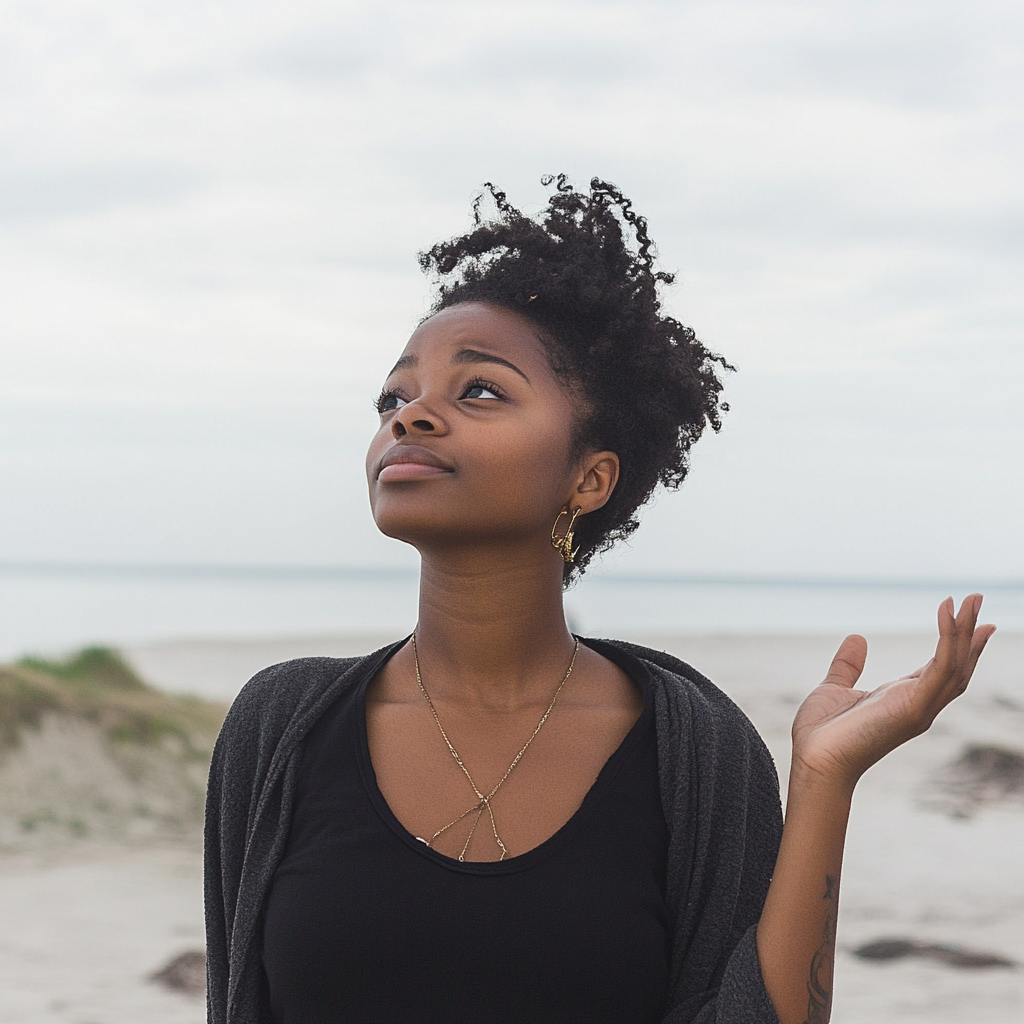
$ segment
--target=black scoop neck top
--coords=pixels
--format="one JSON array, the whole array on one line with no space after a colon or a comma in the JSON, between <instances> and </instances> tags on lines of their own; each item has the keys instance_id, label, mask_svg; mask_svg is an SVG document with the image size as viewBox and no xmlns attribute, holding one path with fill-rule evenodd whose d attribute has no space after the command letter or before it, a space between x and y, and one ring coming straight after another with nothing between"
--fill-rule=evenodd
<instances>
[{"instance_id":1,"label":"black scoop neck top","mask_svg":"<svg viewBox=\"0 0 1024 1024\"><path fill-rule=\"evenodd\" d=\"M669 984L670 929L665 901L668 837L659 794L656 741L650 682L644 664L624 651L614 657L642 692L644 710L567 823L539 847L501 862L459 862L424 845L402 826L380 793L368 752L365 710L366 689L385 658L368 666L363 678L325 712L306 738L300 761L288 844L272 880L263 926L263 963L276 1024L334 1024L338 1022L538 1022L656 1022L665 1013Z\"/></svg>"}]
</instances>

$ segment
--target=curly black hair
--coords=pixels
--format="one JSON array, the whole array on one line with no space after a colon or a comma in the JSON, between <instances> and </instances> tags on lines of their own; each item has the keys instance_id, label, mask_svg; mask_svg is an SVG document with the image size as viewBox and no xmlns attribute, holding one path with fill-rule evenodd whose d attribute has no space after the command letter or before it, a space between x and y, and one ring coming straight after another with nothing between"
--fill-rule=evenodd
<instances>
[{"instance_id":1,"label":"curly black hair","mask_svg":"<svg viewBox=\"0 0 1024 1024\"><path fill-rule=\"evenodd\" d=\"M422 269L435 277L437 294L429 315L456 304L478 300L517 312L537 325L554 369L577 404L575 452L610 450L620 456L620 477L612 496L603 507L577 521L575 536L580 549L573 564L566 564L563 581L567 587L597 553L630 536L639 526L637 514L659 484L676 489L687 475L689 450L708 426L720 430L722 371L734 368L699 342L693 330L661 312L660 286L671 284L675 275L654 269L655 253L644 218L633 211L631 201L614 185L594 177L588 193L577 191L564 174L541 178L543 186L556 185L548 205L535 220L523 214L490 182L484 186L493 201L496 214L486 220L481 213L483 191L473 203L474 228L467 234L438 244L418 256Z\"/></svg>"}]
</instances>

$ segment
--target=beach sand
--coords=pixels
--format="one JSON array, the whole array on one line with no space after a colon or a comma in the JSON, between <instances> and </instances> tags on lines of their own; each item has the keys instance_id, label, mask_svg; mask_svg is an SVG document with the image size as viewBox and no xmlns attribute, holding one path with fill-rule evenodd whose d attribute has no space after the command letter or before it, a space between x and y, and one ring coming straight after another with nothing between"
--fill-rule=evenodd
<instances>
[{"instance_id":1,"label":"beach sand","mask_svg":"<svg viewBox=\"0 0 1024 1024\"><path fill-rule=\"evenodd\" d=\"M146 979L175 955L204 947L201 893L201 854L198 848L134 848L89 846L48 855L10 855L0 858L0 1021L4 1024L199 1024L206 1019L203 997L171 991Z\"/></svg>"},{"instance_id":2,"label":"beach sand","mask_svg":"<svg viewBox=\"0 0 1024 1024\"><path fill-rule=\"evenodd\" d=\"M908 1024L914 1022L1017 1024L1024 1018L1024 967L969 970L917 957L882 962L860 959L852 951L868 942L891 938L960 946L1024 963L1024 794L1000 775L984 778L985 750L1024 751L1024 635L996 635L968 693L942 715L930 732L897 751L864 777L856 797L843 876L833 1021L837 1024ZM147 977L178 954L202 948L201 856L197 846L100 846L85 843L52 851L0 855L0 1024L63 1022L70 1024L200 1024L206 1015L200 998L164 989ZM678 654L714 680L748 713L768 743L784 780L788 767L788 730L801 696L820 679L840 638L762 637L636 638L640 642ZM229 700L253 671L273 662L308 654L341 656L371 651L387 638L324 638L258 642L171 643L130 649L127 656L146 679L169 690ZM911 670L929 658L934 641L927 637L882 637L872 643L865 683L868 687ZM952 767L972 743L983 753Z\"/></svg>"}]
</instances>

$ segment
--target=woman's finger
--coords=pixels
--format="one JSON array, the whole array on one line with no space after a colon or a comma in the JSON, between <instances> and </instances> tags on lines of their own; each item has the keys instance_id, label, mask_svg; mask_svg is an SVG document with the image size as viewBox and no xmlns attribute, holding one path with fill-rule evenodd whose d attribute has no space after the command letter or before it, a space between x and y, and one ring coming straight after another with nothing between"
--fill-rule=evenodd
<instances>
[{"instance_id":1,"label":"woman's finger","mask_svg":"<svg viewBox=\"0 0 1024 1024\"><path fill-rule=\"evenodd\" d=\"M954 614L954 605L951 596L940 604L937 615L939 638L931 665L936 681L936 688L941 688L949 678L953 676L956 670L957 642L957 624ZM925 678L930 673L924 672Z\"/></svg>"},{"instance_id":2,"label":"woman's finger","mask_svg":"<svg viewBox=\"0 0 1024 1024\"><path fill-rule=\"evenodd\" d=\"M939 636L934 657L928 665L912 675L918 678L916 696L923 706L934 707L936 711L953 697L963 675L971 649L973 602L974 594L962 603L959 613L955 613L955 606L951 596L940 604L937 615Z\"/></svg>"},{"instance_id":3,"label":"woman's finger","mask_svg":"<svg viewBox=\"0 0 1024 1024\"><path fill-rule=\"evenodd\" d=\"M854 634L845 638L833 659L823 683L839 685L845 688L853 688L863 671L867 654L867 640L862 636Z\"/></svg>"},{"instance_id":4,"label":"woman's finger","mask_svg":"<svg viewBox=\"0 0 1024 1024\"><path fill-rule=\"evenodd\" d=\"M982 597L979 593L969 595L964 599L956 619L957 637L957 683L966 669L972 649L972 641L980 610Z\"/></svg>"},{"instance_id":5,"label":"woman's finger","mask_svg":"<svg viewBox=\"0 0 1024 1024\"><path fill-rule=\"evenodd\" d=\"M977 627L974 633L969 658L957 694L958 695L966 690L981 655L987 643L996 630L995 625L988 624Z\"/></svg>"},{"instance_id":6,"label":"woman's finger","mask_svg":"<svg viewBox=\"0 0 1024 1024\"><path fill-rule=\"evenodd\" d=\"M938 694L948 699L962 692L970 673L970 661L974 651L974 636L982 599L980 594L972 594L964 599L955 619L956 645L955 658L948 677L943 682Z\"/></svg>"},{"instance_id":7,"label":"woman's finger","mask_svg":"<svg viewBox=\"0 0 1024 1024\"><path fill-rule=\"evenodd\" d=\"M985 632L978 631L977 622L982 602L981 594L970 594L963 602L952 624L955 637L955 646L943 649L945 637L941 631L950 624L944 613L952 613L952 603L948 599L939 609L940 639L936 654L936 663L939 658L941 649L949 657L943 666L936 664L935 678L927 689L929 701L939 710L965 690L986 643L995 628L984 627Z\"/></svg>"},{"instance_id":8,"label":"woman's finger","mask_svg":"<svg viewBox=\"0 0 1024 1024\"><path fill-rule=\"evenodd\" d=\"M952 621L953 629L956 635L956 657L952 665L945 668L937 663L945 652L943 645L943 624L944 610L953 611L952 599L948 599L939 607L939 622L940 638L935 655L929 662L913 671L899 678L902 680L919 678L927 671L949 672L951 680L958 679L968 667L969 659L973 654L972 639L973 631L981 608L981 595L974 594L965 599L958 614Z\"/></svg>"}]
</instances>

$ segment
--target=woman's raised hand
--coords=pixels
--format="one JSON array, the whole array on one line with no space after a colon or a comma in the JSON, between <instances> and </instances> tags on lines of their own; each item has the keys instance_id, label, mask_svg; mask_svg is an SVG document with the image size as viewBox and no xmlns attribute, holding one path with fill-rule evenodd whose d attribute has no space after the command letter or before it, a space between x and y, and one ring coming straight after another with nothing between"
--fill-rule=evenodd
<instances>
[{"instance_id":1,"label":"woman's raised hand","mask_svg":"<svg viewBox=\"0 0 1024 1024\"><path fill-rule=\"evenodd\" d=\"M975 593L964 600L955 618L952 598L941 603L938 613L939 639L934 657L925 666L910 674L871 691L853 689L863 670L867 653L866 639L854 634L843 640L824 681L809 694L798 710L793 726L793 777L808 776L852 789L865 770L898 746L928 729L939 712L966 689L978 660L995 627L991 625L976 626L983 597Z\"/></svg>"}]
</instances>

